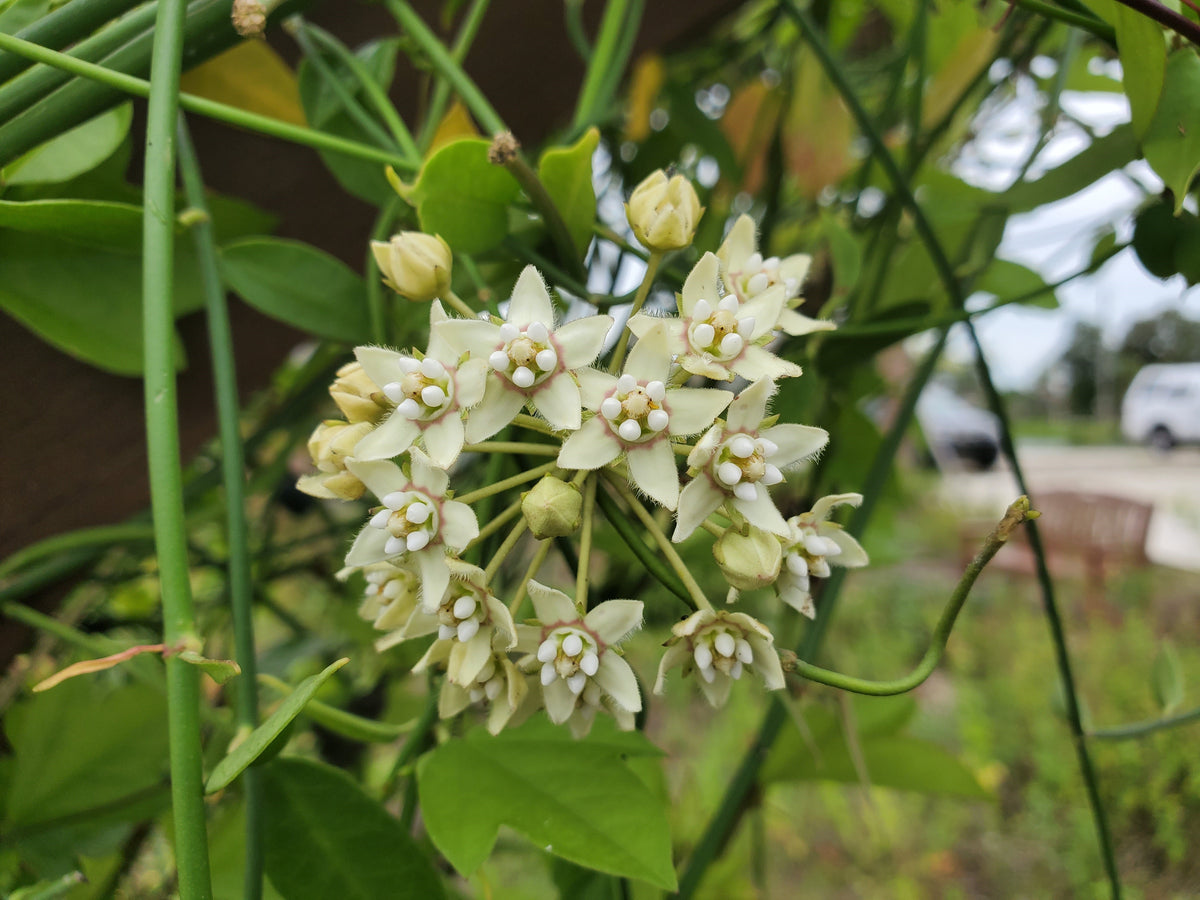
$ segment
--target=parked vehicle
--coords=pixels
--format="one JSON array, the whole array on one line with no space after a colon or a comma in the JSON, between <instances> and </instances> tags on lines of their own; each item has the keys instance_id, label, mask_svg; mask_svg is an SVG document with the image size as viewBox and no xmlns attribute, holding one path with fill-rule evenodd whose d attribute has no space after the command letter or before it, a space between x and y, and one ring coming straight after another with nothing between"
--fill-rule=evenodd
<instances>
[{"instance_id":1,"label":"parked vehicle","mask_svg":"<svg viewBox=\"0 0 1200 900\"><path fill-rule=\"evenodd\" d=\"M923 390L916 407L916 417L925 437L931 454L940 469L964 464L971 468L982 470L991 469L999 454L999 423L994 415L973 405L943 384L931 383Z\"/></svg>"},{"instance_id":2,"label":"parked vehicle","mask_svg":"<svg viewBox=\"0 0 1200 900\"><path fill-rule=\"evenodd\" d=\"M1200 363L1182 363L1178 364L1155 364L1146 366L1137 373L1123 399L1121 414L1121 429L1127 440L1139 443L1148 443L1165 452L1180 443L1200 443Z\"/></svg>"}]
</instances>

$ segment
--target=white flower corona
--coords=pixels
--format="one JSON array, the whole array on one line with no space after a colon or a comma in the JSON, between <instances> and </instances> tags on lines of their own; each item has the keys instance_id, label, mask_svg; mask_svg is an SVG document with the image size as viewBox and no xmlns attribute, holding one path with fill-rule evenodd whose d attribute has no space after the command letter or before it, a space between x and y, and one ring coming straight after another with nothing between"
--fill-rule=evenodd
<instances>
[{"instance_id":1,"label":"white flower corona","mask_svg":"<svg viewBox=\"0 0 1200 900\"><path fill-rule=\"evenodd\" d=\"M839 525L828 520L833 508L845 504L857 506L862 502L861 494L828 495L818 500L810 511L788 519L789 535L783 542L783 564L775 589L781 600L807 617L816 617L811 591L811 577L829 577L831 564L851 568L861 567L869 564L867 554L860 544Z\"/></svg>"},{"instance_id":2,"label":"white flower corona","mask_svg":"<svg viewBox=\"0 0 1200 900\"><path fill-rule=\"evenodd\" d=\"M760 676L769 691L784 687L784 676L771 632L759 622L746 614L707 610L699 610L672 628L673 636L661 661L654 689L656 695L664 692L666 671L681 665L685 676L696 671L700 688L713 706L718 707L725 703L733 683L750 669Z\"/></svg>"}]
</instances>

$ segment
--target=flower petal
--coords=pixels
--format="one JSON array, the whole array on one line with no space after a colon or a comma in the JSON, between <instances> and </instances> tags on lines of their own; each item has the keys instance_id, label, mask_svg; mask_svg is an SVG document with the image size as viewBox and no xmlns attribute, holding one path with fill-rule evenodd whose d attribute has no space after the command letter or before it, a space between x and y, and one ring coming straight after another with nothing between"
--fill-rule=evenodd
<instances>
[{"instance_id":1,"label":"flower petal","mask_svg":"<svg viewBox=\"0 0 1200 900\"><path fill-rule=\"evenodd\" d=\"M665 677L668 670L684 663L692 656L685 642L679 641L669 646L661 659L652 693L663 694L665 686Z\"/></svg>"},{"instance_id":2,"label":"flower petal","mask_svg":"<svg viewBox=\"0 0 1200 900\"><path fill-rule=\"evenodd\" d=\"M380 499L390 493L410 489L410 483L398 466L387 460L347 460L347 469L361 481Z\"/></svg>"},{"instance_id":3,"label":"flower petal","mask_svg":"<svg viewBox=\"0 0 1200 900\"><path fill-rule=\"evenodd\" d=\"M542 693L547 715L554 724L563 724L570 718L576 707L577 698L565 681L556 677L549 685L543 686Z\"/></svg>"},{"instance_id":4,"label":"flower petal","mask_svg":"<svg viewBox=\"0 0 1200 900\"><path fill-rule=\"evenodd\" d=\"M369 461L389 459L407 451L420 433L419 425L395 411L376 428L360 440L354 447L353 455L356 460Z\"/></svg>"},{"instance_id":5,"label":"flower petal","mask_svg":"<svg viewBox=\"0 0 1200 900\"><path fill-rule=\"evenodd\" d=\"M466 643L457 643L452 653L447 677L458 684L465 685L473 682L492 655L491 642L491 628L482 628Z\"/></svg>"},{"instance_id":6,"label":"flower petal","mask_svg":"<svg viewBox=\"0 0 1200 900\"><path fill-rule=\"evenodd\" d=\"M453 410L444 415L441 419L424 429L422 434L426 450L434 465L446 470L454 463L462 448L465 435L465 430L462 419L457 410Z\"/></svg>"},{"instance_id":7,"label":"flower petal","mask_svg":"<svg viewBox=\"0 0 1200 900\"><path fill-rule=\"evenodd\" d=\"M727 496L724 492L718 490L707 476L703 475L686 484L681 492L678 504L676 528L672 536L672 541L678 543L684 540L713 512L723 503Z\"/></svg>"},{"instance_id":8,"label":"flower petal","mask_svg":"<svg viewBox=\"0 0 1200 900\"><path fill-rule=\"evenodd\" d=\"M441 511L441 522L440 535L444 545L455 553L459 552L478 536L479 530L477 519L471 508L463 503L450 500L443 503Z\"/></svg>"},{"instance_id":9,"label":"flower petal","mask_svg":"<svg viewBox=\"0 0 1200 900\"><path fill-rule=\"evenodd\" d=\"M546 380L530 398L533 405L554 428L573 431L580 429L582 408L579 386L568 372L559 372Z\"/></svg>"},{"instance_id":10,"label":"flower petal","mask_svg":"<svg viewBox=\"0 0 1200 900\"><path fill-rule=\"evenodd\" d=\"M579 615L573 601L560 591L546 586L532 579L528 586L528 594L533 604L538 621L548 626L579 621Z\"/></svg>"},{"instance_id":11,"label":"flower petal","mask_svg":"<svg viewBox=\"0 0 1200 900\"><path fill-rule=\"evenodd\" d=\"M736 221L718 250L717 255L721 262L726 273L740 272L745 262L757 250L756 224L753 218L743 213Z\"/></svg>"},{"instance_id":12,"label":"flower petal","mask_svg":"<svg viewBox=\"0 0 1200 900\"><path fill-rule=\"evenodd\" d=\"M794 336L801 336L816 332L836 330L837 326L833 321L822 319L811 318L791 309L783 309L780 314L778 321L778 327L788 334Z\"/></svg>"},{"instance_id":13,"label":"flower petal","mask_svg":"<svg viewBox=\"0 0 1200 900\"><path fill-rule=\"evenodd\" d=\"M641 336L630 352L622 371L641 381L667 381L670 373L671 355L667 345L665 320L658 320L656 326Z\"/></svg>"},{"instance_id":14,"label":"flower petal","mask_svg":"<svg viewBox=\"0 0 1200 900\"><path fill-rule=\"evenodd\" d=\"M711 706L715 708L720 708L727 702L733 682L731 678L723 673L717 672L711 684L697 673L695 679Z\"/></svg>"},{"instance_id":15,"label":"flower petal","mask_svg":"<svg viewBox=\"0 0 1200 900\"><path fill-rule=\"evenodd\" d=\"M630 600L609 600L599 604L586 614L584 622L605 644L615 644L641 625L644 607L642 601Z\"/></svg>"},{"instance_id":16,"label":"flower petal","mask_svg":"<svg viewBox=\"0 0 1200 900\"><path fill-rule=\"evenodd\" d=\"M774 648L773 642L752 636L747 637L754 654L753 668L763 680L764 686L769 690L777 690L785 687L785 679L778 654Z\"/></svg>"},{"instance_id":17,"label":"flower petal","mask_svg":"<svg viewBox=\"0 0 1200 900\"><path fill-rule=\"evenodd\" d=\"M476 443L487 439L509 424L525 403L525 396L504 386L496 375L488 378L482 402L468 413L465 433L467 442Z\"/></svg>"},{"instance_id":18,"label":"flower petal","mask_svg":"<svg viewBox=\"0 0 1200 900\"><path fill-rule=\"evenodd\" d=\"M435 497L440 497L444 495L448 486L449 476L444 470L436 467L427 455L418 449L412 448L409 454L411 464L412 484L426 491Z\"/></svg>"},{"instance_id":19,"label":"flower petal","mask_svg":"<svg viewBox=\"0 0 1200 900\"><path fill-rule=\"evenodd\" d=\"M828 520L833 509L841 505L848 505L857 507L863 502L863 495L856 493L846 493L842 494L827 495L817 500L810 511L808 518L819 522Z\"/></svg>"},{"instance_id":20,"label":"flower petal","mask_svg":"<svg viewBox=\"0 0 1200 900\"><path fill-rule=\"evenodd\" d=\"M635 674L627 661L613 652L609 651L602 655L599 668L593 679L620 707L631 712L639 712L642 708L642 702Z\"/></svg>"},{"instance_id":21,"label":"flower petal","mask_svg":"<svg viewBox=\"0 0 1200 900\"><path fill-rule=\"evenodd\" d=\"M421 577L421 604L427 610L435 609L442 601L450 580L450 572L445 560L445 556L440 547L437 547L410 555L418 565Z\"/></svg>"},{"instance_id":22,"label":"flower petal","mask_svg":"<svg viewBox=\"0 0 1200 900\"><path fill-rule=\"evenodd\" d=\"M778 447L776 454L769 460L781 468L799 460L805 459L814 455L827 445L829 438L828 432L820 428L789 423L778 424L761 432L760 437L773 441Z\"/></svg>"},{"instance_id":23,"label":"flower petal","mask_svg":"<svg viewBox=\"0 0 1200 900\"><path fill-rule=\"evenodd\" d=\"M470 359L458 367L455 376L455 400L460 410L467 410L479 403L483 397L485 389L489 367L486 361L482 359Z\"/></svg>"},{"instance_id":24,"label":"flower petal","mask_svg":"<svg viewBox=\"0 0 1200 900\"><path fill-rule=\"evenodd\" d=\"M796 364L780 358L764 348L756 345L750 345L745 348L740 357L731 363L731 367L736 374L748 380L769 379L777 379L787 377L799 377L803 372L802 368Z\"/></svg>"},{"instance_id":25,"label":"flower petal","mask_svg":"<svg viewBox=\"0 0 1200 900\"><path fill-rule=\"evenodd\" d=\"M580 387L582 407L594 411L598 411L601 403L608 394L615 389L617 378L607 373L594 368L584 367L579 369L575 372Z\"/></svg>"},{"instance_id":26,"label":"flower petal","mask_svg":"<svg viewBox=\"0 0 1200 900\"><path fill-rule=\"evenodd\" d=\"M664 337L673 352L682 352L684 345L683 339L684 331L684 321L678 318L666 318L643 313L639 313L628 320L627 326L632 333L640 339L651 333L657 328L662 328Z\"/></svg>"},{"instance_id":27,"label":"flower petal","mask_svg":"<svg viewBox=\"0 0 1200 900\"><path fill-rule=\"evenodd\" d=\"M568 437L561 447L558 457L558 464L562 469L591 470L602 467L617 457L622 449L621 444L600 418L596 416L583 423L582 427Z\"/></svg>"},{"instance_id":28,"label":"flower petal","mask_svg":"<svg viewBox=\"0 0 1200 900\"><path fill-rule=\"evenodd\" d=\"M717 281L719 273L720 262L717 256L710 252L706 252L688 275L684 283L679 301L680 318L690 318L696 301L703 298L707 300L715 307L719 298Z\"/></svg>"},{"instance_id":29,"label":"flower petal","mask_svg":"<svg viewBox=\"0 0 1200 900\"><path fill-rule=\"evenodd\" d=\"M443 682L439 696L438 709L439 719L451 718L466 709L470 704L469 693L462 687L447 680Z\"/></svg>"},{"instance_id":30,"label":"flower petal","mask_svg":"<svg viewBox=\"0 0 1200 900\"><path fill-rule=\"evenodd\" d=\"M739 312L739 317L749 316L755 318L755 325L748 339L756 340L773 330L785 305L785 291L784 286L780 284L772 287L743 304Z\"/></svg>"},{"instance_id":31,"label":"flower petal","mask_svg":"<svg viewBox=\"0 0 1200 900\"><path fill-rule=\"evenodd\" d=\"M492 323L478 319L454 319L439 323L436 327L439 339L444 340L454 351L455 355L470 353L472 357L486 359L491 352L501 346L500 327Z\"/></svg>"},{"instance_id":32,"label":"flower petal","mask_svg":"<svg viewBox=\"0 0 1200 900\"><path fill-rule=\"evenodd\" d=\"M869 557L857 540L839 527L827 523L818 529L820 535L834 541L841 548L841 553L828 559L831 563L849 568L856 568L865 566L869 564Z\"/></svg>"},{"instance_id":33,"label":"flower petal","mask_svg":"<svg viewBox=\"0 0 1200 900\"><path fill-rule=\"evenodd\" d=\"M581 318L565 323L554 332L554 338L559 347L564 368L572 369L591 364L603 350L607 336L613 324L613 318L608 315L596 315Z\"/></svg>"},{"instance_id":34,"label":"flower petal","mask_svg":"<svg viewBox=\"0 0 1200 900\"><path fill-rule=\"evenodd\" d=\"M679 500L679 477L675 462L675 456L669 442L665 440L659 440L650 445L629 447L627 455L630 474L636 486L668 510L674 510Z\"/></svg>"},{"instance_id":35,"label":"flower petal","mask_svg":"<svg viewBox=\"0 0 1200 900\"><path fill-rule=\"evenodd\" d=\"M358 346L354 351L356 358L369 378L381 388L388 383L399 381L404 376L397 362L406 355L384 347L370 346Z\"/></svg>"},{"instance_id":36,"label":"flower petal","mask_svg":"<svg viewBox=\"0 0 1200 900\"><path fill-rule=\"evenodd\" d=\"M746 431L755 433L766 415L766 405L776 389L775 383L767 378L756 382L741 392L729 405L727 415L727 429L732 432Z\"/></svg>"},{"instance_id":37,"label":"flower petal","mask_svg":"<svg viewBox=\"0 0 1200 900\"><path fill-rule=\"evenodd\" d=\"M517 645L516 628L509 610L495 597L489 594L485 598L485 603L498 640L494 639L492 643L498 649L511 650Z\"/></svg>"},{"instance_id":38,"label":"flower petal","mask_svg":"<svg viewBox=\"0 0 1200 900\"><path fill-rule=\"evenodd\" d=\"M750 502L734 496L732 501L735 508L744 515L749 522L756 527L786 537L790 535L790 528L771 499L764 485L758 484L755 499Z\"/></svg>"},{"instance_id":39,"label":"flower petal","mask_svg":"<svg viewBox=\"0 0 1200 900\"><path fill-rule=\"evenodd\" d=\"M379 562L387 558L384 548L389 536L386 531L367 524L357 535L345 559L345 566L350 570Z\"/></svg>"},{"instance_id":40,"label":"flower petal","mask_svg":"<svg viewBox=\"0 0 1200 900\"><path fill-rule=\"evenodd\" d=\"M506 321L522 328L534 322L541 322L549 328L553 328L554 318L553 303L542 276L533 265L527 265L518 278L511 296L506 316Z\"/></svg>"},{"instance_id":41,"label":"flower petal","mask_svg":"<svg viewBox=\"0 0 1200 900\"><path fill-rule=\"evenodd\" d=\"M665 405L669 414L668 433L673 436L687 436L709 428L735 397L731 391L706 388L679 388L668 391Z\"/></svg>"}]
</instances>

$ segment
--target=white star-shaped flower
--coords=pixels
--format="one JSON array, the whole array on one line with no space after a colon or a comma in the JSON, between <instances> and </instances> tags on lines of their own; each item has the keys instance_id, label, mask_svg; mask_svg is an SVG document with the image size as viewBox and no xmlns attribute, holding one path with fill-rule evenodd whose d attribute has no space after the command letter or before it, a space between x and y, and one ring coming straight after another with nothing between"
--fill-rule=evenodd
<instances>
[{"instance_id":1,"label":"white star-shaped flower","mask_svg":"<svg viewBox=\"0 0 1200 900\"><path fill-rule=\"evenodd\" d=\"M488 367L483 360L469 359L459 364L458 356L439 334L436 323L449 320L438 301L431 305L429 347L421 359L381 347L365 346L356 348L356 357L371 380L380 386L384 395L396 405L389 417L355 446L354 457L362 461L393 458L406 451L420 437L431 460L441 468L450 468L464 444L463 413L478 404L484 395Z\"/></svg>"},{"instance_id":2,"label":"white star-shaped flower","mask_svg":"<svg viewBox=\"0 0 1200 900\"><path fill-rule=\"evenodd\" d=\"M582 369L578 372L583 406L595 414L564 442L558 457L558 465L566 469L597 469L625 453L633 484L668 509L675 509L679 496L679 479L670 438L695 434L709 427L732 400L732 393L720 390L676 387L669 383L671 361L661 329L654 329L634 345L620 378L591 368Z\"/></svg>"},{"instance_id":3,"label":"white star-shaped flower","mask_svg":"<svg viewBox=\"0 0 1200 900\"><path fill-rule=\"evenodd\" d=\"M669 350L678 356L679 365L688 372L716 380L732 380L735 375L750 380L799 376L802 372L799 366L776 356L765 348L784 306L784 287L777 285L743 303L734 292L721 297L719 279L720 260L711 252L705 254L688 275L678 300L678 317L664 319L640 313L629 321L628 328L640 338L657 326L665 327Z\"/></svg>"},{"instance_id":4,"label":"white star-shaped flower","mask_svg":"<svg viewBox=\"0 0 1200 900\"><path fill-rule=\"evenodd\" d=\"M449 718L476 704L488 705L487 730L494 735L510 724L516 725L538 707L525 701L529 694L529 677L522 673L506 654L497 653L487 660L471 682L460 685L448 678L443 681L439 696L438 711L440 718Z\"/></svg>"},{"instance_id":5,"label":"white star-shaped flower","mask_svg":"<svg viewBox=\"0 0 1200 900\"><path fill-rule=\"evenodd\" d=\"M717 708L726 702L733 682L739 679L746 670L752 670L763 679L764 685L769 691L784 688L784 676L771 631L747 614L722 611L700 610L672 627L673 636L661 661L654 689L655 694L663 694L666 671L681 664L685 677L695 671L699 685L711 705Z\"/></svg>"},{"instance_id":6,"label":"white star-shaped flower","mask_svg":"<svg viewBox=\"0 0 1200 900\"><path fill-rule=\"evenodd\" d=\"M727 501L753 526L783 536L790 534L789 527L768 494L767 487L784 481L783 469L818 452L828 442L828 433L820 428L795 424L780 424L761 429L767 404L775 389L773 381L763 380L745 389L729 406L726 421L717 423L703 435L688 458L689 469L695 472L694 478L682 490L678 506L676 527L672 540L678 542L687 538L710 514Z\"/></svg>"},{"instance_id":7,"label":"white star-shaped flower","mask_svg":"<svg viewBox=\"0 0 1200 900\"><path fill-rule=\"evenodd\" d=\"M857 506L862 502L862 495L854 493L827 496L818 500L810 511L787 519L790 533L783 546L783 566L774 588L781 599L807 617L816 617L809 580L814 577L829 577L831 564L851 568L868 565L869 559L861 545L838 524L827 520L835 506L846 504Z\"/></svg>"},{"instance_id":8,"label":"white star-shaped flower","mask_svg":"<svg viewBox=\"0 0 1200 900\"><path fill-rule=\"evenodd\" d=\"M584 616L580 615L573 601L561 592L531 580L528 589L540 626L518 625L518 650L527 654L519 663L525 670L535 669L539 672L544 704L549 718L556 724L568 723L577 737L587 733L597 711L603 704L610 710L623 730L633 729L634 715L643 708L636 678L630 665L611 647L642 623L643 603L631 600L611 600L600 603Z\"/></svg>"},{"instance_id":9,"label":"white star-shaped flower","mask_svg":"<svg viewBox=\"0 0 1200 900\"><path fill-rule=\"evenodd\" d=\"M346 556L343 578L353 570L387 560L404 557L415 565L420 574L422 603L428 608L440 602L451 578L446 553L457 554L479 534L477 519L468 505L444 498L449 483L447 472L432 465L425 455L415 448L410 450L411 478L391 461L349 461L348 468L381 500L383 506L360 532Z\"/></svg>"},{"instance_id":10,"label":"white star-shaped flower","mask_svg":"<svg viewBox=\"0 0 1200 900\"><path fill-rule=\"evenodd\" d=\"M517 281L502 325L478 319L449 319L434 326L458 353L469 353L471 358L486 360L490 370L482 402L467 416L466 437L470 443L482 441L499 431L529 402L557 429L577 431L581 423L581 395L572 371L592 363L599 354L613 320L609 315L598 315L577 319L556 327L552 299L541 276L533 266L526 267Z\"/></svg>"}]
</instances>

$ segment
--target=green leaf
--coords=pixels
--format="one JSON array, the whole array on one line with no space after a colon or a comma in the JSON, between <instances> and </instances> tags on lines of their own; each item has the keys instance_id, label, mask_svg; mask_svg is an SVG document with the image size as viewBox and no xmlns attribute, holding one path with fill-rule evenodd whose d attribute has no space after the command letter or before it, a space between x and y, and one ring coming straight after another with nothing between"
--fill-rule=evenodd
<instances>
[{"instance_id":1,"label":"green leaf","mask_svg":"<svg viewBox=\"0 0 1200 900\"><path fill-rule=\"evenodd\" d=\"M297 687L270 716L231 751L215 766L206 783L205 789L207 793L213 793L227 786L262 754L295 718L324 682L349 661L347 657L330 664L321 672L305 679Z\"/></svg>"},{"instance_id":2,"label":"green leaf","mask_svg":"<svg viewBox=\"0 0 1200 900\"><path fill-rule=\"evenodd\" d=\"M135 254L108 252L72 242L53 242L38 234L0 229L0 307L48 342L71 355L107 371L124 375L139 375L142 370L141 261ZM198 308L204 304L197 267L188 236L179 236L176 243L175 308L177 316ZM176 358L182 367L184 356L181 343L177 345ZM98 235L92 243L104 241Z\"/></svg>"},{"instance_id":3,"label":"green leaf","mask_svg":"<svg viewBox=\"0 0 1200 900\"><path fill-rule=\"evenodd\" d=\"M184 650L178 654L179 659L195 666L203 671L219 685L223 685L241 673L241 668L235 661L224 659L214 659L205 657L193 650Z\"/></svg>"},{"instance_id":4,"label":"green leaf","mask_svg":"<svg viewBox=\"0 0 1200 900\"><path fill-rule=\"evenodd\" d=\"M571 148L556 147L546 150L541 157L538 168L539 177L561 214L581 257L585 254L592 237L592 230L596 215L596 200L592 180L592 158L599 142L599 131L593 126Z\"/></svg>"},{"instance_id":5,"label":"green leaf","mask_svg":"<svg viewBox=\"0 0 1200 900\"><path fill-rule=\"evenodd\" d=\"M862 264L862 250L852 232L848 229L833 215L827 215L822 218L822 230L829 247L835 282L835 292L842 293L850 291L858 281Z\"/></svg>"},{"instance_id":6,"label":"green leaf","mask_svg":"<svg viewBox=\"0 0 1200 900\"><path fill-rule=\"evenodd\" d=\"M345 772L322 763L298 759L277 759L263 769L265 810L265 871L272 884L286 900L374 900L385 897L397 900L437 900L446 896L440 879L433 866L399 822L374 800Z\"/></svg>"},{"instance_id":7,"label":"green leaf","mask_svg":"<svg viewBox=\"0 0 1200 900\"><path fill-rule=\"evenodd\" d=\"M310 127L363 143L375 145L376 139L362 130L354 120L342 110L339 99L317 71L306 61L302 61L298 70L298 84L302 106ZM384 166L328 151L318 151L321 158L337 180L347 191L374 206L380 206L392 193L385 176ZM370 41L354 51L373 79L386 93L393 79L399 43L395 38ZM325 56L325 60L341 80L351 94L359 99L360 105L367 106L362 90L353 75L332 56Z\"/></svg>"},{"instance_id":8,"label":"green leaf","mask_svg":"<svg viewBox=\"0 0 1200 900\"><path fill-rule=\"evenodd\" d=\"M128 253L139 253L142 239L143 212L140 206L124 203L67 199L49 199L25 202L0 201L0 229L7 228L53 240L65 240L97 249Z\"/></svg>"},{"instance_id":9,"label":"green leaf","mask_svg":"<svg viewBox=\"0 0 1200 900\"><path fill-rule=\"evenodd\" d=\"M1143 14L1116 2L1114 6L1116 35L1123 76L1123 86L1130 103L1133 132L1140 139L1145 136L1164 92L1164 76L1167 59L1163 30L1157 23Z\"/></svg>"},{"instance_id":10,"label":"green leaf","mask_svg":"<svg viewBox=\"0 0 1200 900\"><path fill-rule=\"evenodd\" d=\"M479 139L464 139L444 145L425 164L407 199L416 205L422 231L440 235L455 251L471 254L481 253L499 244L508 232L508 207L516 199L519 189L516 181L504 167L488 162L489 141Z\"/></svg>"},{"instance_id":11,"label":"green leaf","mask_svg":"<svg viewBox=\"0 0 1200 900\"><path fill-rule=\"evenodd\" d=\"M1200 168L1200 57L1192 48L1183 48L1173 53L1167 62L1164 86L1157 110L1143 138L1143 147L1146 160L1174 194L1176 215L1182 210L1189 184Z\"/></svg>"},{"instance_id":12,"label":"green leaf","mask_svg":"<svg viewBox=\"0 0 1200 900\"><path fill-rule=\"evenodd\" d=\"M460 873L474 873L489 855L501 825L509 825L552 854L603 872L640 879L667 890L676 888L667 818L663 804L623 762L623 754L606 739L598 742L547 737L537 726L527 733L523 728L494 737L479 729L460 740L450 741L423 757L418 765L418 783L426 826L433 842Z\"/></svg>"},{"instance_id":13,"label":"green leaf","mask_svg":"<svg viewBox=\"0 0 1200 900\"><path fill-rule=\"evenodd\" d=\"M1181 706L1184 696L1184 685L1182 671L1176 651L1172 643L1165 641L1161 646L1152 666L1152 687L1155 699L1164 715L1169 715Z\"/></svg>"},{"instance_id":14,"label":"green leaf","mask_svg":"<svg viewBox=\"0 0 1200 900\"><path fill-rule=\"evenodd\" d=\"M1140 262L1151 274L1164 279L1179 274L1184 275L1190 285L1200 283L1200 218L1185 210L1175 216L1170 203L1157 201L1137 212L1132 244Z\"/></svg>"},{"instance_id":15,"label":"green leaf","mask_svg":"<svg viewBox=\"0 0 1200 900\"><path fill-rule=\"evenodd\" d=\"M1018 183L997 197L997 201L1007 207L1010 213L1025 212L1072 195L1094 183L1104 175L1138 158L1137 142L1130 127L1123 124L1104 137L1094 139L1087 148L1034 181Z\"/></svg>"},{"instance_id":16,"label":"green leaf","mask_svg":"<svg viewBox=\"0 0 1200 900\"><path fill-rule=\"evenodd\" d=\"M128 132L132 118L132 105L124 103L63 133L28 152L0 171L0 184L15 185L68 181L98 166L119 148Z\"/></svg>"},{"instance_id":17,"label":"green leaf","mask_svg":"<svg viewBox=\"0 0 1200 900\"><path fill-rule=\"evenodd\" d=\"M316 335L349 343L363 343L369 339L370 330L364 281L340 261L305 243L275 238L258 237L241 240L225 246L220 251L221 270L224 279L245 301L263 313Z\"/></svg>"},{"instance_id":18,"label":"green leaf","mask_svg":"<svg viewBox=\"0 0 1200 900\"><path fill-rule=\"evenodd\" d=\"M14 0L14 2L0 3L0 32L8 34L14 34L31 24L49 12L52 5L50 0Z\"/></svg>"},{"instance_id":19,"label":"green leaf","mask_svg":"<svg viewBox=\"0 0 1200 900\"><path fill-rule=\"evenodd\" d=\"M979 277L971 284L974 290L990 293L1003 300L1032 293L1047 288L1045 280L1039 273L1021 264L1008 260L998 258L993 260ZM1055 294L1052 290L1029 300L1024 305L1046 308L1057 308L1058 302Z\"/></svg>"}]
</instances>

